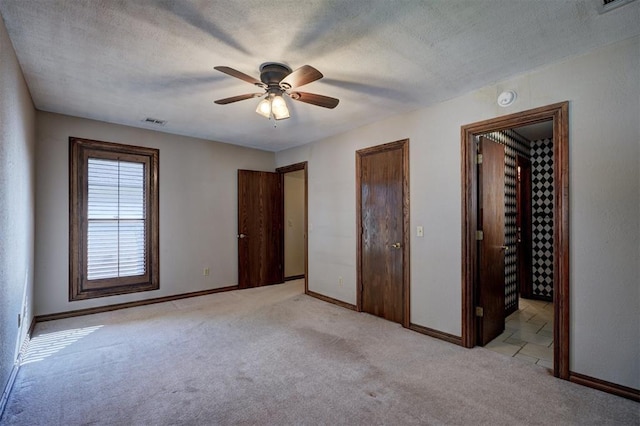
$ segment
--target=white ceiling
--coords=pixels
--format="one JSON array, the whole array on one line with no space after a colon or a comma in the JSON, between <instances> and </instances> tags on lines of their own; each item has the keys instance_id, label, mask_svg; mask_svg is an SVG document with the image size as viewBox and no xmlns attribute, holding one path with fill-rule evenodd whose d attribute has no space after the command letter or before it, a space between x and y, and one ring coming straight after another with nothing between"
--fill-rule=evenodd
<instances>
[{"instance_id":1,"label":"white ceiling","mask_svg":"<svg viewBox=\"0 0 640 426\"><path fill-rule=\"evenodd\" d=\"M516 128L512 129L522 136L530 141L535 141L543 139L552 138L553 136L553 121L544 121L546 122L537 123L529 125Z\"/></svg>"},{"instance_id":2,"label":"white ceiling","mask_svg":"<svg viewBox=\"0 0 640 426\"><path fill-rule=\"evenodd\" d=\"M275 151L327 137L386 117L434 104L528 70L640 34L640 2L636 1L601 15L596 0L221 0L216 1L90 0L0 0L0 10L37 109ZM276 124L254 113L258 98L223 106L214 104L213 100L256 91L254 86L214 70L213 66L226 65L258 78L260 63L274 61L285 63L294 69L307 63L320 70L326 77L301 89L341 99L334 111L290 100L291 118ZM141 122L147 117L168 120L162 128Z\"/></svg>"}]
</instances>

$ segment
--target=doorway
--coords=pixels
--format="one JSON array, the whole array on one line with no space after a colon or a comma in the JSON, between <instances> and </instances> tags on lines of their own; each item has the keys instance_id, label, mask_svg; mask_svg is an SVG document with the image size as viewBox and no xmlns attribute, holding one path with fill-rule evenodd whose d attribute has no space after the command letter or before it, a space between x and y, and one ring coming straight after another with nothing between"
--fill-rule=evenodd
<instances>
[{"instance_id":1,"label":"doorway","mask_svg":"<svg viewBox=\"0 0 640 426\"><path fill-rule=\"evenodd\" d=\"M308 256L307 227L307 161L275 169L280 176L282 189L283 217L283 245L284 279L285 281L305 278L305 293L308 293Z\"/></svg>"},{"instance_id":2,"label":"doorway","mask_svg":"<svg viewBox=\"0 0 640 426\"><path fill-rule=\"evenodd\" d=\"M479 330L483 328L484 314L479 294L483 291L482 267L480 263L483 255L482 240L483 218L479 208L482 203L479 190L482 177L477 165L479 159L476 141L483 134L549 121L553 122L553 154L555 160L552 173L554 192L554 201L552 219L554 228L552 261L554 290L553 295L553 369L555 377L569 379L569 252L568 179L568 102L552 105L468 125L462 127L461 138L463 195L462 200L462 285L462 342L465 347L472 347L483 342L479 339ZM504 310L501 322L504 324Z\"/></svg>"},{"instance_id":3,"label":"doorway","mask_svg":"<svg viewBox=\"0 0 640 426\"><path fill-rule=\"evenodd\" d=\"M504 168L504 174L500 173L500 181L494 190L503 187L504 202L500 202L500 212L488 217L498 216L505 224L498 229L500 239L504 241L504 255L489 263L498 269L498 263L504 261L503 282L499 286L497 277L487 277L483 269L487 266L483 260L483 252L490 249L486 240L491 237L491 228L481 225L486 237L479 244L480 269L479 290L481 297L484 287L494 287L494 293L500 292L501 301L496 297L486 297L486 301L478 299L485 312L483 320L479 320L479 344L490 350L550 369L553 369L553 273L552 255L553 229L553 124L551 120L531 125L492 132L480 136L479 142L488 139L500 146L505 158L497 163ZM479 200L485 204L483 175L490 170L491 158L488 153L484 153L482 165L478 165L479 183ZM483 340L483 324L492 318L499 327L495 334ZM481 207L481 221L485 222L487 209ZM487 305L494 308L494 312L487 312Z\"/></svg>"},{"instance_id":4,"label":"doorway","mask_svg":"<svg viewBox=\"0 0 640 426\"><path fill-rule=\"evenodd\" d=\"M357 309L409 327L409 170L409 140L402 140L356 151L357 229L358 240L357 251Z\"/></svg>"},{"instance_id":5,"label":"doorway","mask_svg":"<svg viewBox=\"0 0 640 426\"><path fill-rule=\"evenodd\" d=\"M308 262L307 257L308 249L306 236L307 222L307 162L303 162L280 168L273 172L238 170L238 287L242 289L281 283L288 279L296 279L305 278L305 293L308 292L307 267ZM295 217L290 216L292 227L302 239L287 241L285 234L285 206L290 202L295 205ZM288 243L297 274L286 276L286 247ZM293 185L295 191L285 192L285 178L286 174L298 180Z\"/></svg>"}]
</instances>

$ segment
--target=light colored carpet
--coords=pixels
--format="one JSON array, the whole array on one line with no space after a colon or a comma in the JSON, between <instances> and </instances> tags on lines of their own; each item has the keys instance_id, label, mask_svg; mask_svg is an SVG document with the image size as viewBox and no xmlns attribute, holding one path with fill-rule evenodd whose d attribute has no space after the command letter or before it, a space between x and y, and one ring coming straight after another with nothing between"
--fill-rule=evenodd
<instances>
[{"instance_id":1,"label":"light colored carpet","mask_svg":"<svg viewBox=\"0 0 640 426\"><path fill-rule=\"evenodd\" d=\"M357 313L303 295L301 280L280 285L230 292L100 314L38 324L2 419L2 425L63 425L96 424L129 425L209 424L238 425L263 424L395 424L640 424L640 404L551 377L546 369L479 348L469 350L404 329L396 324L365 314Z\"/></svg>"}]
</instances>

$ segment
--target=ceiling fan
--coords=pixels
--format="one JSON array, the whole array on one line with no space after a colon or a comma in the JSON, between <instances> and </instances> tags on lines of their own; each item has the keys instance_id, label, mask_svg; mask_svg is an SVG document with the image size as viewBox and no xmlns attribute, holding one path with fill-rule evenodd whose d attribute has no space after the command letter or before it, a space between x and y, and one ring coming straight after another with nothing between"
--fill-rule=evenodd
<instances>
[{"instance_id":1,"label":"ceiling fan","mask_svg":"<svg viewBox=\"0 0 640 426\"><path fill-rule=\"evenodd\" d=\"M269 62L260 66L260 80L229 67L217 65L214 69L247 82L264 89L264 92L246 94L217 100L216 104L223 105L252 98L261 97L266 94L256 109L257 113L267 118L273 117L276 121L290 117L283 94L294 100L331 109L335 108L340 103L338 99L317 94L292 90L322 78L324 74L309 65L305 65L293 71L288 66L279 63Z\"/></svg>"}]
</instances>

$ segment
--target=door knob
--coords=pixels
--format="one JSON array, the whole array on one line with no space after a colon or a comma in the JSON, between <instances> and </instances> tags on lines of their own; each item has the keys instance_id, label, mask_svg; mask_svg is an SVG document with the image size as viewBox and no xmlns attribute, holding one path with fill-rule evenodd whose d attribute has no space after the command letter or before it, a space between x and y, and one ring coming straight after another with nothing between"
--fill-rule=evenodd
<instances>
[{"instance_id":1,"label":"door knob","mask_svg":"<svg viewBox=\"0 0 640 426\"><path fill-rule=\"evenodd\" d=\"M501 246L500 248L506 251L508 251L509 247L507 246Z\"/></svg>"},{"instance_id":2,"label":"door knob","mask_svg":"<svg viewBox=\"0 0 640 426\"><path fill-rule=\"evenodd\" d=\"M241 233L237 236L239 239L243 239L249 237L245 234Z\"/></svg>"},{"instance_id":3,"label":"door knob","mask_svg":"<svg viewBox=\"0 0 640 426\"><path fill-rule=\"evenodd\" d=\"M390 245L392 248L396 248L397 249L402 247L401 243L394 243Z\"/></svg>"}]
</instances>

